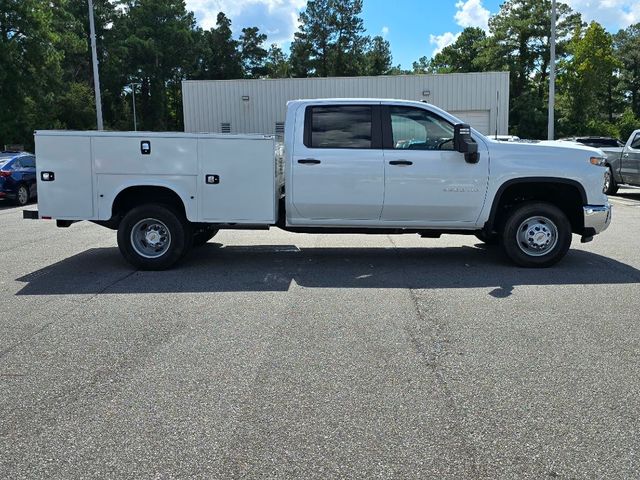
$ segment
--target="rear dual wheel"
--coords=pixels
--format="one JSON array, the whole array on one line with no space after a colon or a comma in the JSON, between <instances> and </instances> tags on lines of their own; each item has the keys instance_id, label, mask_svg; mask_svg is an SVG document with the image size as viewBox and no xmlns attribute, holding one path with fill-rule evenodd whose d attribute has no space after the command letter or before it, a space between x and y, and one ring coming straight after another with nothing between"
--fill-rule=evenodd
<instances>
[{"instance_id":1,"label":"rear dual wheel","mask_svg":"<svg viewBox=\"0 0 640 480\"><path fill-rule=\"evenodd\" d=\"M193 242L193 236L190 225L181 214L167 206L149 204L137 207L129 211L122 220L119 227L117 236L119 249L126 260L134 266L143 270L163 270L169 268L187 253Z\"/></svg>"}]
</instances>

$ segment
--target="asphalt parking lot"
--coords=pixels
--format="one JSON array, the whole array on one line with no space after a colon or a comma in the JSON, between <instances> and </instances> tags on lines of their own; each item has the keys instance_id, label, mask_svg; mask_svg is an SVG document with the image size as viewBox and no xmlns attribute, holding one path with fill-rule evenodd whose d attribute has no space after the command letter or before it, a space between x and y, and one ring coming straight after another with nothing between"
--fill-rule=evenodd
<instances>
[{"instance_id":1,"label":"asphalt parking lot","mask_svg":"<svg viewBox=\"0 0 640 480\"><path fill-rule=\"evenodd\" d=\"M585 246L574 236L573 248L561 264L545 271L514 268L496 248L480 246L474 237L445 236L438 240L413 236L298 235L281 232L224 231L170 272L137 272L128 266L117 251L115 233L86 222L59 230L50 222L21 220L21 209L0 204L0 478L639 478L640 462L640 190L625 189L614 200L614 220L609 230Z\"/></svg>"}]
</instances>

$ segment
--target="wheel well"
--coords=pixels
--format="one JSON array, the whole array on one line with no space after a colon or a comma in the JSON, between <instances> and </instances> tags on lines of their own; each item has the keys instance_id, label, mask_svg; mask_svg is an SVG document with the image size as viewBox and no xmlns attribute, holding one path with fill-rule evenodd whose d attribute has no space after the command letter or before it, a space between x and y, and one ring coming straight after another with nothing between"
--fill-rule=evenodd
<instances>
[{"instance_id":1,"label":"wheel well","mask_svg":"<svg viewBox=\"0 0 640 480\"><path fill-rule=\"evenodd\" d=\"M509 211L517 204L530 201L543 201L553 204L564 212L571 224L573 233L582 233L584 227L583 206L586 202L584 193L576 184L551 181L528 181L513 183L499 190L493 205L490 219L486 227L488 232L499 231L504 222Z\"/></svg>"},{"instance_id":2,"label":"wheel well","mask_svg":"<svg viewBox=\"0 0 640 480\"><path fill-rule=\"evenodd\" d=\"M140 205L149 203L162 204L175 208L177 212L186 217L185 205L179 195L172 190L166 187L154 186L135 186L126 188L118 194L114 200L112 208L112 218L120 218L125 215L128 211Z\"/></svg>"}]
</instances>

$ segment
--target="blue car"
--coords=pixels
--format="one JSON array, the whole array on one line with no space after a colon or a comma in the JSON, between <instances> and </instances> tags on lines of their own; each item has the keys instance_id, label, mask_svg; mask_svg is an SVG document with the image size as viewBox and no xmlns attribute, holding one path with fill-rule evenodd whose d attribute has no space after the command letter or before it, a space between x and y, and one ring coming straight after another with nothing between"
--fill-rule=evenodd
<instances>
[{"instance_id":1,"label":"blue car","mask_svg":"<svg viewBox=\"0 0 640 480\"><path fill-rule=\"evenodd\" d=\"M20 206L26 205L31 199L37 197L36 167L35 156L27 153L4 152L0 152L0 199L8 199L13 201Z\"/></svg>"}]
</instances>

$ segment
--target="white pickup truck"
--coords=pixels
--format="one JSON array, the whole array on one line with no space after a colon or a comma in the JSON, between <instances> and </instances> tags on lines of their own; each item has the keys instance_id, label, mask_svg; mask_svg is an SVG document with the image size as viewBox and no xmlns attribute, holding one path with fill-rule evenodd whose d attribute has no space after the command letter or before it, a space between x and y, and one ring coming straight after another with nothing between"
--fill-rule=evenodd
<instances>
[{"instance_id":1,"label":"white pickup truck","mask_svg":"<svg viewBox=\"0 0 640 480\"><path fill-rule=\"evenodd\" d=\"M581 236L584 243L608 227L612 211L603 190L606 168L601 150L552 141L533 144L496 142L485 137L446 112L426 103L399 100L326 99L291 101L287 106L283 154L279 155L275 137L267 135L236 135L171 133L39 131L35 135L38 172L39 211L24 212L25 218L56 219L60 228L84 219L117 230L118 245L125 258L139 269L168 269L192 248L208 241L221 229L267 229L273 225L291 232L309 233L416 234L431 238L444 234L472 234L489 243L501 243L507 255L519 266L544 267L558 262L569 249L573 232Z\"/></svg>"}]
</instances>

